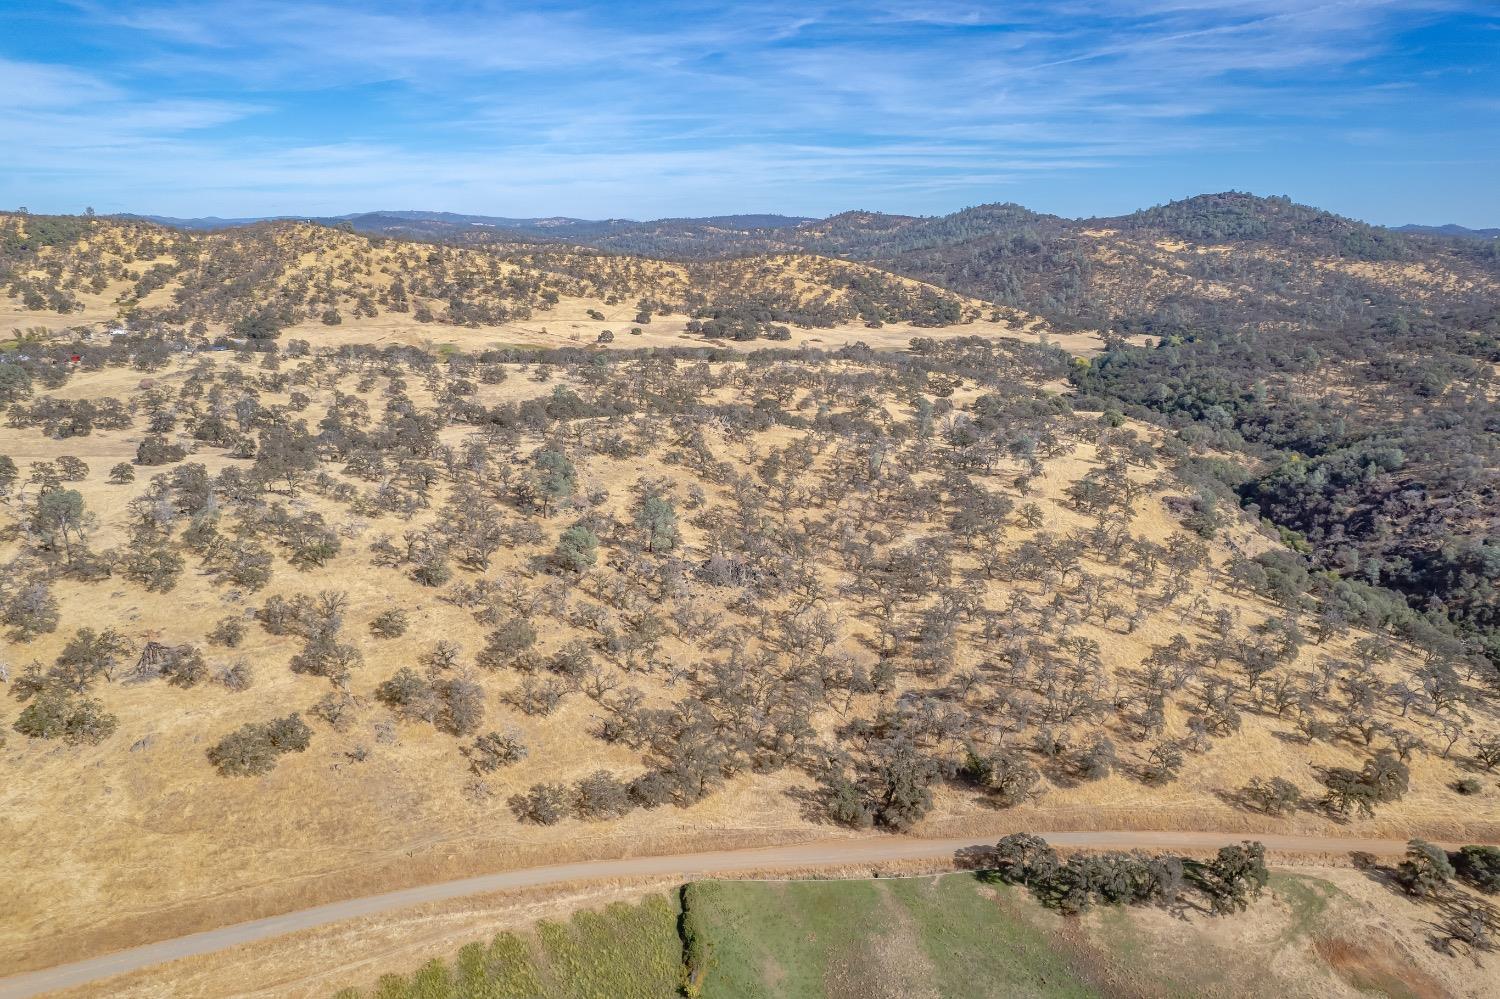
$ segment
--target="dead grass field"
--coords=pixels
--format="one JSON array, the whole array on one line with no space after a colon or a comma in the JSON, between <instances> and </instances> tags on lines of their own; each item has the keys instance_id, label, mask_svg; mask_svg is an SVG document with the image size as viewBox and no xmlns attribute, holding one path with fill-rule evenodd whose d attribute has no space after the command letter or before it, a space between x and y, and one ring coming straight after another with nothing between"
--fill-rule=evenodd
<instances>
[{"instance_id":1,"label":"dead grass field","mask_svg":"<svg viewBox=\"0 0 1500 999\"><path fill-rule=\"evenodd\" d=\"M449 250L456 267L503 277L524 275L552 281L564 290L554 301L533 302L529 318L472 325L415 320L411 313L380 309L376 316L350 314L351 298L373 292L413 266L426 251L423 245L371 239L320 227L290 224L274 227L271 246L288 257L262 296L295 285L321 285L342 307L341 324L332 327L309 317L287 328L287 336L302 336L329 347L355 343L400 344L428 347L446 344L465 351L508 346L595 346L618 349L703 343L733 349L754 349L756 344L707 339L686 332L687 317L679 313L636 324L636 299L644 296L677 302L708 275L728 287L751 293L774 293L792 301L848 299L842 284L866 275L904 291L940 293L920 282L853 263L808 255L777 254L698 265L604 255L563 247L498 247L499 262L491 264L491 253L472 249ZM47 267L60 269L79 308L67 313L29 308L17 297L0 297L0 336L15 330L59 331L84 325L104 330L123 324L131 315L171 307L181 286L177 277L141 296L133 281L112 276L97 291L83 278L84 259L96 254L100 264L139 274L178 263L168 241L182 237L211 246L244 237L245 233L182 236L152 227L129 227L98 220L91 235L75 246L42 248L31 277L52 282ZM859 341L880 350L904 349L912 337L1001 336L1034 342L1041 339L1083 356L1103 348L1096 331L1060 332L1036 316L1008 307L1001 322L988 319L995 307L977 299L953 296L965 309L961 324L933 327L894 321L874 329L856 321L824 327L791 327L791 340L781 345L832 349ZM412 302L443 312L444 301L413 296ZM224 333L225 321L209 321L210 334ZM596 344L605 329L616 335L612 344Z\"/></svg>"},{"instance_id":2,"label":"dead grass field","mask_svg":"<svg viewBox=\"0 0 1500 999\"><path fill-rule=\"evenodd\" d=\"M687 318L680 315L657 317L643 327L634 322L634 305L608 304L601 298L563 298L556 305L527 319L474 327L413 321L409 315L386 312L374 317L348 317L336 327L306 320L286 328L285 337L302 337L329 349L348 344L403 345L434 349L446 346L465 351L515 347L585 347L602 350L701 345L744 352L769 346L806 347L831 350L861 342L877 350L906 350L912 338L998 337L1027 342L1046 342L1082 357L1102 352L1104 343L1095 331L1060 332L1033 316L1016 323L975 319L954 326L922 327L896 321L872 329L861 323L843 323L828 327L791 327L791 339L779 344L712 339L686 332ZM14 300L0 299L0 338L21 330L41 329L57 334L78 326L110 328L121 321L121 310L114 300L126 286L120 283L101 295L80 295L87 307L81 312L65 315L25 310ZM600 344L598 335L607 330L614 334L613 342ZM222 325L210 324L210 333L224 332ZM606 317L601 321L588 316L590 309Z\"/></svg>"},{"instance_id":3,"label":"dead grass field","mask_svg":"<svg viewBox=\"0 0 1500 999\"><path fill-rule=\"evenodd\" d=\"M11 734L0 754L0 835L11 891L0 915L0 971L16 971L334 899L486 871L573 859L784 842L835 831L802 815L793 793L808 782L794 771L741 775L694 807L633 812L620 820L541 827L516 823L504 800L536 781L572 781L602 766L627 772L639 766L639 753L588 736L596 705L576 694L548 717L526 717L500 699L517 681L506 673L484 675L488 728L512 724L524 733L530 757L476 785L454 739L424 725L397 724L395 741L380 741L375 726L389 715L374 699L374 687L440 639L456 641L470 658L484 643L485 628L399 571L371 568L366 545L380 531L399 534L412 525L398 518L359 516L309 493L291 505L322 511L346 538L343 553L325 567L299 572L278 555L272 584L254 596L213 584L192 559L176 590L154 595L123 579L59 583L63 625L29 644L0 643L0 658L18 668L34 659L48 665L77 627L118 628L137 642L201 643L219 618L263 604L269 596L335 589L349 594L346 635L365 655L351 688L363 707L358 725L344 733L319 724L310 750L287 757L266 777L227 780L213 773L204 750L244 722L308 710L328 683L287 670L298 640L270 635L252 623L240 649L204 648L215 662L245 657L255 668L256 684L242 694L207 685L184 691L158 683L102 686L97 694L120 719L119 730L100 746L72 748ZM1056 783L1035 803L999 812L971 792L942 788L920 833L993 835L1028 828L1201 829L1343 833L1481 841L1500 840L1500 810L1492 780L1480 797L1462 798L1450 789L1461 763L1424 753L1413 760L1411 793L1371 819L1338 823L1310 811L1277 820L1247 812L1220 796L1254 776L1283 776L1312 792L1319 766L1358 766L1364 755L1345 743L1302 744L1288 720L1246 711L1241 731L1188 758L1177 782L1152 788L1122 773L1088 783ZM231 968L251 979L274 967L279 978L259 994L314 995L336 974L365 973L406 964L418 949L437 949L486 925L514 899L477 900L368 927L346 927L295 945L182 971L170 994L220 994ZM3 451L23 466L70 453L90 463L92 473L77 487L99 521L92 543L102 550L126 540L127 504L157 469L144 469L131 487L106 483L109 465L133 456L140 427L57 442L34 430L5 429ZM609 491L608 511L629 522L630 485L643 475L670 477L682 491L695 480L683 466L665 462L663 445L645 459L580 459L580 492ZM1179 608L1147 619L1131 634L1083 621L1073 631L1100 642L1105 673L1116 678L1176 633L1200 627ZM1089 444L1049 461L1028 498L1045 508L1047 531L1064 532L1090 523L1064 501L1064 489L1098 464L1097 451ZM479 387L486 404L543 396L560 384L589 389L565 371L539 382L534 367L515 365L504 383ZM143 375L112 369L80 374L54 394L61 398L133 397ZM1214 607L1230 607L1247 627L1277 613L1265 600L1230 593L1205 571L1191 582ZM716 454L744 467L794 435L782 427L738 441L710 427ZM1161 544L1180 526L1155 488L1129 523L1133 533ZM547 581L530 552L506 549L484 576L535 588ZM871 623L833 598L849 655L870 662ZM1273 544L1243 520L1232 525L1210 549L1220 567L1234 548L1254 553ZM412 628L397 640L377 640L366 629L371 618L394 605L412 610ZM553 905L591 904L612 895L590 891L528 900L512 915L521 922ZM292 330L325 347L375 333L350 322L335 330ZM1036 585L986 580L985 605L999 607L1018 588L1040 596ZM538 629L544 654L578 635L559 618ZM151 380L178 387L200 358L179 358ZM628 677L658 704L673 696L658 673ZM468 350L491 331L422 329ZM190 456L213 473L236 460L207 447ZM703 533L683 517L684 550L702 557ZM664 654L688 661L705 653L669 637ZM105 995L163 995L160 979ZM329 383L308 390L316 414L333 398ZM977 664L985 649L971 641L960 649L960 666ZM8 731L22 705L0 700L0 724ZM1379 672L1392 679L1413 662L1405 652ZM542 521L549 547L567 519ZM911 333L887 329L880 332L895 350ZM1315 653L1349 652L1357 633ZM322 976L314 970L336 953L345 962ZM443 430L444 443L457 444L467 431L456 426ZM411 397L426 406L431 395L413 378ZM1167 731L1182 736L1186 718L1175 711ZM836 509L846 500L826 495L813 508ZM391 337L418 336L414 328L392 325ZM679 342L655 322L649 336ZM15 520L15 503L0 510L0 523ZM1495 724L1488 712L1475 714L1475 727ZM721 488L710 495L711 510L725 502ZM961 386L954 399L973 398L974 386ZM826 734L837 721L828 712L819 722Z\"/></svg>"}]
</instances>

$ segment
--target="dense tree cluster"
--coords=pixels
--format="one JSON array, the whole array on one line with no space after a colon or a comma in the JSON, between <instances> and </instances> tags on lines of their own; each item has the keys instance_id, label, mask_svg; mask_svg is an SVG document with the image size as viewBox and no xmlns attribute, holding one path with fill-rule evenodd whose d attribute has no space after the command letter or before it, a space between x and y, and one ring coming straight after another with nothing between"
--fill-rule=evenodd
<instances>
[{"instance_id":1,"label":"dense tree cluster","mask_svg":"<svg viewBox=\"0 0 1500 999\"><path fill-rule=\"evenodd\" d=\"M1150 855L1139 853L1074 853L1063 860L1043 838L1023 833L1003 837L991 850L971 851L959 858L967 866L978 866L1005 882L1025 886L1042 904L1073 916L1097 905L1175 905L1189 887L1206 895L1215 913L1242 912L1262 891L1270 880L1261 843L1250 841L1221 848L1210 862L1202 862L1173 855Z\"/></svg>"},{"instance_id":2,"label":"dense tree cluster","mask_svg":"<svg viewBox=\"0 0 1500 999\"><path fill-rule=\"evenodd\" d=\"M1278 198L1226 192L1195 197L1112 218L1072 220L1032 212L1016 204L986 204L935 218L855 211L789 226L784 220L738 221L667 220L579 232L565 238L618 251L696 260L799 251L866 263L983 300L1036 312L1059 324L1160 332L1207 324L1303 328L1308 322L1341 324L1412 301L1422 310L1483 302L1500 266L1500 242L1450 241L1397 233ZM1419 278L1409 271L1362 268L1346 264L1398 265L1425 262L1454 277Z\"/></svg>"},{"instance_id":3,"label":"dense tree cluster","mask_svg":"<svg viewBox=\"0 0 1500 999\"><path fill-rule=\"evenodd\" d=\"M1397 590L1435 622L1452 621L1487 645L1492 660L1500 662L1500 450L1500 418L1492 400L1495 364L1500 358L1500 316L1490 312L1429 319L1381 321L1367 327L1291 333L1210 331L1163 339L1156 348L1118 346L1071 376L1094 405L1123 405L1127 411L1164 420L1184 437L1243 453L1243 464L1197 464L1201 477L1289 531L1292 542L1312 556L1314 565L1343 579Z\"/></svg>"}]
</instances>

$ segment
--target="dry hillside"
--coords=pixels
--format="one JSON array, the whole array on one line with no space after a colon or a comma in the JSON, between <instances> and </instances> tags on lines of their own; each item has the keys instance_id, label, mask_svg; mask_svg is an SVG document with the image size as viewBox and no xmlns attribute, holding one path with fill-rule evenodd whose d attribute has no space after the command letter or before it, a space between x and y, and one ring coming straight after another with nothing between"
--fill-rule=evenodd
<instances>
[{"instance_id":1,"label":"dry hillside","mask_svg":"<svg viewBox=\"0 0 1500 999\"><path fill-rule=\"evenodd\" d=\"M790 338L790 327L825 328L851 324L877 329L887 322L930 328L1003 317L984 303L863 265L804 254L764 255L695 263L676 263L570 247L509 244L463 247L372 237L309 223L274 223L220 232L180 232L145 222L0 214L0 279L14 324L127 323L140 329L159 322L190 326L199 332L220 332L227 326L254 335L265 328L399 324L421 328L489 328L587 318L614 326L614 334L677 316L676 331L695 320L712 339ZM1006 308L1007 325L1020 329L1031 317Z\"/></svg>"},{"instance_id":2,"label":"dry hillside","mask_svg":"<svg viewBox=\"0 0 1500 999\"><path fill-rule=\"evenodd\" d=\"M259 337L232 351L172 332L30 343L0 364L8 408L0 530L4 748L0 748L0 837L15 895L0 919L0 969L17 969L341 895L551 859L789 839L842 828L990 834L1011 828L1126 827L1358 832L1481 840L1500 835L1491 767L1500 764L1500 728L1476 661L1450 646L1423 647L1367 590L1294 571L1271 534L1175 475L1182 461L1210 455L1115 414L1079 413L1054 388L1073 362L1058 349L979 339L917 340L909 351L429 351ZM386 245L320 230L329 247L366 247L370 259L273 266L278 275L381 268ZM486 257L505 275L542 274L517 258Z\"/></svg>"}]
</instances>

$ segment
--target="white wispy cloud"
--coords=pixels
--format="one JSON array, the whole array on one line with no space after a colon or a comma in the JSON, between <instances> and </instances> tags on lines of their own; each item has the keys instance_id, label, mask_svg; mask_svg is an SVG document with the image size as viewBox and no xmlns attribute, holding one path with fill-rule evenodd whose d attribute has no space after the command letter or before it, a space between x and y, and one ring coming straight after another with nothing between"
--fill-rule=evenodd
<instances>
[{"instance_id":1,"label":"white wispy cloud","mask_svg":"<svg viewBox=\"0 0 1500 999\"><path fill-rule=\"evenodd\" d=\"M87 102L113 102L125 98L124 91L77 69L66 66L24 62L0 57L0 109L10 110L25 109L43 111L52 109L74 107Z\"/></svg>"},{"instance_id":2,"label":"white wispy cloud","mask_svg":"<svg viewBox=\"0 0 1500 999\"><path fill-rule=\"evenodd\" d=\"M946 199L951 193L1177 157L1257 152L1286 141L1298 122L1337 121L1340 141L1373 148L1400 136L1379 118L1382 105L1419 99L1412 82L1362 75L1361 68L1391 54L1398 32L1459 13L1484 14L1483 0L1065 0L768 3L749 11L689 0L646 11L620 4L462 3L137 2L126 6L82 0L69 9L84 42L106 53L96 65L7 48L0 19L0 134L13 154L0 179L0 197L54 193L91 175L98 190L155 210L241 212L340 210L398 204L519 212L618 214L739 208L741 196L772 199L788 210L832 209L839 197L866 202L883 193Z\"/></svg>"}]
</instances>

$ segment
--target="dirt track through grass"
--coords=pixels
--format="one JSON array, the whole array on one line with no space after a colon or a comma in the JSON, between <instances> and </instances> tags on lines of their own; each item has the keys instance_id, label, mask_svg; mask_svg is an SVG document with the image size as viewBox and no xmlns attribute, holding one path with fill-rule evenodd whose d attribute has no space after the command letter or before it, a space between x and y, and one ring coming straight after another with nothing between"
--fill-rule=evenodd
<instances>
[{"instance_id":1,"label":"dirt track through grass","mask_svg":"<svg viewBox=\"0 0 1500 999\"><path fill-rule=\"evenodd\" d=\"M930 839L886 836L819 841L767 848L668 856L627 858L514 870L353 899L198 933L0 980L0 999L22 999L167 962L345 920L374 915L415 905L490 891L604 878L680 875L686 880L717 873L951 857L958 849L976 844L975 838ZM1055 846L1100 849L1211 850L1244 837L1239 834L1214 832L1047 832L1040 834ZM1270 851L1282 853L1368 853L1379 856L1398 856L1407 849L1404 841L1327 838L1263 834L1256 836Z\"/></svg>"}]
</instances>

